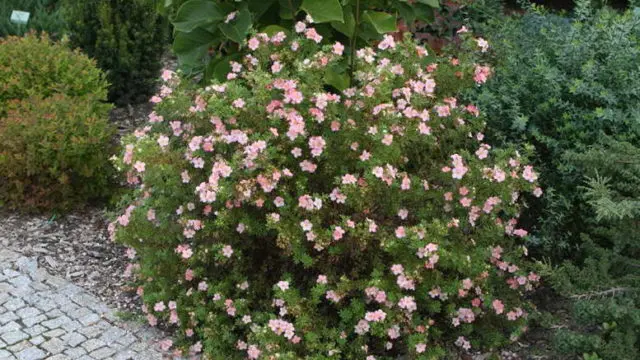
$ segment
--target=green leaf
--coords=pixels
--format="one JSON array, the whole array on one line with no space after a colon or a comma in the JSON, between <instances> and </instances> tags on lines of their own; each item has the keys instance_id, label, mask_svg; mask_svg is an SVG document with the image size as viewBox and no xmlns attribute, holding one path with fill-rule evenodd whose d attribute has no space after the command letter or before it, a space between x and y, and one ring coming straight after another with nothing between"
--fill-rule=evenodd
<instances>
[{"instance_id":1,"label":"green leaf","mask_svg":"<svg viewBox=\"0 0 640 360\"><path fill-rule=\"evenodd\" d=\"M440 7L439 0L418 0L419 3L422 3L430 6L434 8L438 8Z\"/></svg>"},{"instance_id":2,"label":"green leaf","mask_svg":"<svg viewBox=\"0 0 640 360\"><path fill-rule=\"evenodd\" d=\"M294 14L298 13L300 5L300 0L279 0L280 9L279 11L279 15L282 19L289 20L294 19Z\"/></svg>"},{"instance_id":3,"label":"green leaf","mask_svg":"<svg viewBox=\"0 0 640 360\"><path fill-rule=\"evenodd\" d=\"M352 38L355 30L355 18L352 12L347 11L344 17L344 22L334 21L330 23L333 28L347 36L348 38Z\"/></svg>"},{"instance_id":4,"label":"green leaf","mask_svg":"<svg viewBox=\"0 0 640 360\"><path fill-rule=\"evenodd\" d=\"M190 32L198 27L222 21L225 17L224 13L217 4L211 1L201 0L190 0L182 5L179 9L173 22L173 24L176 30L184 32Z\"/></svg>"},{"instance_id":5,"label":"green leaf","mask_svg":"<svg viewBox=\"0 0 640 360\"><path fill-rule=\"evenodd\" d=\"M230 61L237 61L242 57L238 54L234 54L232 55L226 56L214 59L207 65L204 76L206 81L208 82L212 79L216 79L222 82L226 80L227 75L231 70Z\"/></svg>"},{"instance_id":6,"label":"green leaf","mask_svg":"<svg viewBox=\"0 0 640 360\"><path fill-rule=\"evenodd\" d=\"M173 48L174 53L178 56L180 63L189 66L193 66L207 54L208 49L218 38L215 34L199 28L197 28L190 32L177 32L174 39Z\"/></svg>"},{"instance_id":7,"label":"green leaf","mask_svg":"<svg viewBox=\"0 0 640 360\"><path fill-rule=\"evenodd\" d=\"M312 17L315 23L319 23L335 21L344 22L344 17L342 7L340 4L339 0L304 0L301 7L308 14Z\"/></svg>"},{"instance_id":8,"label":"green leaf","mask_svg":"<svg viewBox=\"0 0 640 360\"><path fill-rule=\"evenodd\" d=\"M262 33L266 33L270 37L274 35L279 32L284 32L287 36L288 37L290 36L290 32L289 29L287 29L281 26L277 25L271 25L264 27L261 31Z\"/></svg>"},{"instance_id":9,"label":"green leaf","mask_svg":"<svg viewBox=\"0 0 640 360\"><path fill-rule=\"evenodd\" d=\"M378 33L381 34L397 31L397 26L396 28L397 21L395 16L384 12L372 11L363 11L363 20L364 20L372 24Z\"/></svg>"},{"instance_id":10,"label":"green leaf","mask_svg":"<svg viewBox=\"0 0 640 360\"><path fill-rule=\"evenodd\" d=\"M332 86L341 91L342 91L349 87L350 83L350 79L347 73L338 73L332 69L328 69L325 74L324 79L327 84Z\"/></svg>"},{"instance_id":11,"label":"green leaf","mask_svg":"<svg viewBox=\"0 0 640 360\"><path fill-rule=\"evenodd\" d=\"M242 43L247 36L252 24L251 14L248 9L243 9L237 13L235 18L227 23L221 23L219 26L220 29L225 36L231 40L237 43Z\"/></svg>"}]
</instances>

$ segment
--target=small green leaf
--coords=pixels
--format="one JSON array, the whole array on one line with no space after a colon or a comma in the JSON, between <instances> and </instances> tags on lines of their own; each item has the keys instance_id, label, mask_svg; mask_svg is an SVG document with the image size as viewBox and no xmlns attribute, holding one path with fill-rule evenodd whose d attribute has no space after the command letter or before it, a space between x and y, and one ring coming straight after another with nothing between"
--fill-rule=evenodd
<instances>
[{"instance_id":1,"label":"small green leaf","mask_svg":"<svg viewBox=\"0 0 640 360\"><path fill-rule=\"evenodd\" d=\"M270 37L276 34L276 33L283 32L289 37L291 32L287 29L281 26L277 25L270 25L265 27L261 30L262 33L266 33Z\"/></svg>"},{"instance_id":2,"label":"small green leaf","mask_svg":"<svg viewBox=\"0 0 640 360\"><path fill-rule=\"evenodd\" d=\"M363 20L364 20L372 24L378 33L381 34L397 31L397 26L396 28L397 21L395 16L384 12L372 11L363 11Z\"/></svg>"},{"instance_id":3,"label":"small green leaf","mask_svg":"<svg viewBox=\"0 0 640 360\"><path fill-rule=\"evenodd\" d=\"M173 24L176 30L184 32L191 32L196 28L205 25L215 23L221 21L225 18L225 14L221 10L216 3L210 1L200 0L190 0L182 5L179 9L173 22Z\"/></svg>"},{"instance_id":4,"label":"small green leaf","mask_svg":"<svg viewBox=\"0 0 640 360\"><path fill-rule=\"evenodd\" d=\"M418 0L418 2L428 5L434 8L438 8L440 7L439 0Z\"/></svg>"},{"instance_id":5,"label":"small green leaf","mask_svg":"<svg viewBox=\"0 0 640 360\"><path fill-rule=\"evenodd\" d=\"M252 24L251 13L247 9L243 9L237 13L235 18L227 23L221 23L219 26L220 29L225 36L231 40L237 43L242 43L247 36Z\"/></svg>"},{"instance_id":6,"label":"small green leaf","mask_svg":"<svg viewBox=\"0 0 640 360\"><path fill-rule=\"evenodd\" d=\"M302 4L301 8L310 15L315 23L331 22L332 21L344 22L344 17L342 7L340 4L339 0L304 0Z\"/></svg>"}]
</instances>

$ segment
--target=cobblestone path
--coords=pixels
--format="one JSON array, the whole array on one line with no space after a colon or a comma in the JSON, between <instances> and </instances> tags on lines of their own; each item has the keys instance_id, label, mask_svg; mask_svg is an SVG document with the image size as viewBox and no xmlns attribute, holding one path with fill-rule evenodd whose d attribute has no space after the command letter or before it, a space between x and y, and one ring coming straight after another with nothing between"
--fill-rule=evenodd
<instances>
[{"instance_id":1,"label":"cobblestone path","mask_svg":"<svg viewBox=\"0 0 640 360\"><path fill-rule=\"evenodd\" d=\"M163 357L155 348L159 333L141 324L123 322L116 317L113 310L79 287L61 278L53 276L38 268L36 260L5 249L0 249L0 360L15 359L26 360L47 359L51 360L74 359L86 360L97 359L162 359Z\"/></svg>"}]
</instances>

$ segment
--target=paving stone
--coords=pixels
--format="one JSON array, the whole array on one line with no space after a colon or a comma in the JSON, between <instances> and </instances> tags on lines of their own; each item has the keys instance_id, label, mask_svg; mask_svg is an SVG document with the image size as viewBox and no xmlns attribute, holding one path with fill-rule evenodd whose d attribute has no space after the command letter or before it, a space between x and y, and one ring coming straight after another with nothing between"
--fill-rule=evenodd
<instances>
[{"instance_id":1,"label":"paving stone","mask_svg":"<svg viewBox=\"0 0 640 360\"><path fill-rule=\"evenodd\" d=\"M45 270L38 268L36 259L22 256L3 248L0 252L0 360L24 359L29 360L65 360L134 359L132 360L162 359L161 353L148 344L156 342L159 337L159 332L145 325L134 323L123 323L107 305L79 287L64 279L49 275Z\"/></svg>"},{"instance_id":2,"label":"paving stone","mask_svg":"<svg viewBox=\"0 0 640 360\"><path fill-rule=\"evenodd\" d=\"M52 357L48 357L47 360L71 360L73 359L67 356L62 354L59 354Z\"/></svg>"},{"instance_id":3,"label":"paving stone","mask_svg":"<svg viewBox=\"0 0 640 360\"><path fill-rule=\"evenodd\" d=\"M17 330L13 331L7 332L1 335L0 336L1 339L8 345L10 345L18 343L18 342L26 339L29 338L29 335L19 330Z\"/></svg>"},{"instance_id":4,"label":"paving stone","mask_svg":"<svg viewBox=\"0 0 640 360\"><path fill-rule=\"evenodd\" d=\"M42 322L47 320L47 318L44 314L40 314L40 315L34 317L23 319L21 321L25 326L30 327L31 327Z\"/></svg>"},{"instance_id":5,"label":"paving stone","mask_svg":"<svg viewBox=\"0 0 640 360\"><path fill-rule=\"evenodd\" d=\"M47 321L42 322L41 324L46 327L52 329L58 328L62 325L66 323L71 321L71 319L64 315Z\"/></svg>"},{"instance_id":6,"label":"paving stone","mask_svg":"<svg viewBox=\"0 0 640 360\"><path fill-rule=\"evenodd\" d=\"M42 312L41 311L34 307L29 306L16 311L16 315L18 315L21 319L33 317L38 315Z\"/></svg>"},{"instance_id":7,"label":"paving stone","mask_svg":"<svg viewBox=\"0 0 640 360\"><path fill-rule=\"evenodd\" d=\"M35 337L33 337L30 339L29 340L30 343L36 346L41 344L47 340L43 337L44 336L39 335Z\"/></svg>"},{"instance_id":8,"label":"paving stone","mask_svg":"<svg viewBox=\"0 0 640 360\"><path fill-rule=\"evenodd\" d=\"M79 358L87 353L82 347L76 347L64 351L64 354L70 357L71 358L75 359Z\"/></svg>"},{"instance_id":9,"label":"paving stone","mask_svg":"<svg viewBox=\"0 0 640 360\"><path fill-rule=\"evenodd\" d=\"M48 329L38 324L39 325L32 326L25 329L23 330L31 336L33 337L48 331Z\"/></svg>"},{"instance_id":10,"label":"paving stone","mask_svg":"<svg viewBox=\"0 0 640 360\"><path fill-rule=\"evenodd\" d=\"M79 321L82 325L86 326L97 323L98 322L101 320L100 316L94 313L91 313L79 319Z\"/></svg>"},{"instance_id":11,"label":"paving stone","mask_svg":"<svg viewBox=\"0 0 640 360\"><path fill-rule=\"evenodd\" d=\"M65 334L67 332L62 329L58 328L46 332L42 334L44 337L49 338L56 338L61 336Z\"/></svg>"},{"instance_id":12,"label":"paving stone","mask_svg":"<svg viewBox=\"0 0 640 360\"><path fill-rule=\"evenodd\" d=\"M18 310L26 305L24 301L23 301L19 298L13 298L3 304L4 307L8 310L14 312Z\"/></svg>"},{"instance_id":13,"label":"paving stone","mask_svg":"<svg viewBox=\"0 0 640 360\"><path fill-rule=\"evenodd\" d=\"M23 350L17 354L17 358L21 360L35 360L44 359L46 355L46 353L40 349L36 347L30 347L28 348Z\"/></svg>"},{"instance_id":14,"label":"paving stone","mask_svg":"<svg viewBox=\"0 0 640 360\"><path fill-rule=\"evenodd\" d=\"M105 345L106 344L102 341L98 339L90 339L86 341L81 345L86 351L91 352Z\"/></svg>"},{"instance_id":15,"label":"paving stone","mask_svg":"<svg viewBox=\"0 0 640 360\"><path fill-rule=\"evenodd\" d=\"M69 333L62 336L61 338L68 346L75 347L87 340L84 336L78 333L74 332L73 333Z\"/></svg>"},{"instance_id":16,"label":"paving stone","mask_svg":"<svg viewBox=\"0 0 640 360\"><path fill-rule=\"evenodd\" d=\"M89 355L94 358L100 360L100 359L104 359L116 353L116 350L112 348L108 347L103 347L90 353Z\"/></svg>"},{"instance_id":17,"label":"paving stone","mask_svg":"<svg viewBox=\"0 0 640 360\"><path fill-rule=\"evenodd\" d=\"M53 338L40 345L41 348L44 349L50 353L55 355L60 353L65 350L65 345L63 341L57 338Z\"/></svg>"}]
</instances>

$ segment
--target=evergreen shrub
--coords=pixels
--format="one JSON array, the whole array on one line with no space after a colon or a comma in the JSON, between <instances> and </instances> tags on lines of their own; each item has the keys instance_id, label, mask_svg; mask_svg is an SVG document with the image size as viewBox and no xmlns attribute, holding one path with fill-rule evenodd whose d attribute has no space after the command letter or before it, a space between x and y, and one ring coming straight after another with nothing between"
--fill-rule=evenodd
<instances>
[{"instance_id":1,"label":"evergreen shrub","mask_svg":"<svg viewBox=\"0 0 640 360\"><path fill-rule=\"evenodd\" d=\"M156 0L106 0L84 1L67 0L66 9L70 30L70 37L72 46L81 48L89 57L95 58L100 68L106 72L110 85L108 97L109 101L121 105L146 101L156 89L158 76L162 65L161 59L167 45L168 23L163 17L156 13Z\"/></svg>"},{"instance_id":2,"label":"evergreen shrub","mask_svg":"<svg viewBox=\"0 0 640 360\"><path fill-rule=\"evenodd\" d=\"M109 227L112 238L129 246L130 272L135 275L147 320L153 327L161 322L176 329L177 343L167 340L162 343L167 350L175 345L177 354L202 352L215 359L395 359L402 354L412 359L442 359L448 351L493 348L518 337L525 330L528 307L521 295L535 286L539 277L527 269L522 238L528 233L517 225L525 193L541 194L535 173L523 154L493 148L483 141L484 120L473 106L453 97L460 88L485 81L491 70L476 59L478 39L467 39L470 50L458 59L436 57L411 41L399 43L388 35L375 47L358 50L352 87L340 92L322 86L325 67L346 66L342 43L319 45L322 39L308 23L302 36L256 34L246 42L251 52L232 65L226 81L198 89L172 72L164 72L165 87L153 100L159 104L146 125L123 141L124 153L116 163L134 189L126 199L122 212Z\"/></svg>"}]
</instances>

